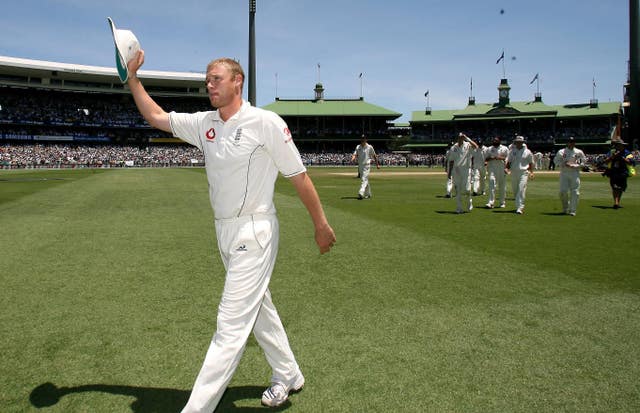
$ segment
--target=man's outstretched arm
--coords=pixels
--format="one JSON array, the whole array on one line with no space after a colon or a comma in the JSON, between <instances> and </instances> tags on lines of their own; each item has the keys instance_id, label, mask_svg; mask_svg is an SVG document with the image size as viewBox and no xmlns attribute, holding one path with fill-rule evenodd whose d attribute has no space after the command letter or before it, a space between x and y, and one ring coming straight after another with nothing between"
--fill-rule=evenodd
<instances>
[{"instance_id":1,"label":"man's outstretched arm","mask_svg":"<svg viewBox=\"0 0 640 413\"><path fill-rule=\"evenodd\" d=\"M128 62L129 75L128 84L137 107L139 111L146 121L153 127L167 132L171 132L169 118L169 114L162 109L149 95L144 88L137 76L137 72L144 62L144 51L140 50L135 57Z\"/></svg>"}]
</instances>

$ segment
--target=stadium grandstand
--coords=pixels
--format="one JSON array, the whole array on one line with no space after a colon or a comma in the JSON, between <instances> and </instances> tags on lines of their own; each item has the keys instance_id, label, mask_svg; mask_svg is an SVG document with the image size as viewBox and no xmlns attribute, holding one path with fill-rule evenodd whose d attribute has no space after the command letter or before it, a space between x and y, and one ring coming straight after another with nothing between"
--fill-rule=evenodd
<instances>
[{"instance_id":1,"label":"stadium grandstand","mask_svg":"<svg viewBox=\"0 0 640 413\"><path fill-rule=\"evenodd\" d=\"M403 114L366 102L363 98L325 99L323 83L316 83L314 90L315 94L313 99L282 99L277 96L275 101L263 108L279 114L287 123L300 150L314 152L330 151L351 152L359 140L361 135L365 134L373 145L382 148L388 147L395 126L392 121L398 118Z\"/></svg>"},{"instance_id":2,"label":"stadium grandstand","mask_svg":"<svg viewBox=\"0 0 640 413\"><path fill-rule=\"evenodd\" d=\"M498 100L494 103L476 103L474 97L470 97L466 108L455 110L432 110L429 106L423 111L413 111L410 123L412 134L412 141L404 148L415 150L436 148L448 145L451 138L463 132L487 144L494 136L499 136L508 143L515 135L523 135L527 140L528 144L541 151L551 151L557 146L564 146L569 137L573 136L581 148L590 151L601 152L606 151L612 133L619 129L622 118L622 102L598 102L596 98L585 103L558 105L548 105L543 102L541 93L536 93L532 101L511 102L509 97L510 87L507 79L501 79L498 89Z\"/></svg>"},{"instance_id":3,"label":"stadium grandstand","mask_svg":"<svg viewBox=\"0 0 640 413\"><path fill-rule=\"evenodd\" d=\"M161 166L198 166L203 164L203 157L197 150L166 133L151 128L139 114L127 87L120 82L115 68L77 65L0 56L0 168L50 167ZM485 141L497 135L507 140L517 134L525 136L530 144L540 151L552 151L554 146L563 144L569 136L574 136L585 150L594 153L604 153L612 128L620 124L622 109L621 102L598 103L595 99L584 104L546 105L538 92L531 102L510 102L508 82L503 78L498 88L499 94L497 103L477 104L472 97L465 109L413 111L410 123L393 123L403 114L368 102L362 98L325 98L323 84L316 83L313 97L306 99L277 98L263 108L277 112L288 124L306 163L310 165L349 165L350 154L364 133L380 153L383 165L441 166L444 149L459 130ZM210 105L204 82L204 73L165 72L141 70L139 75L148 91L165 110L187 112L210 110Z\"/></svg>"}]
</instances>

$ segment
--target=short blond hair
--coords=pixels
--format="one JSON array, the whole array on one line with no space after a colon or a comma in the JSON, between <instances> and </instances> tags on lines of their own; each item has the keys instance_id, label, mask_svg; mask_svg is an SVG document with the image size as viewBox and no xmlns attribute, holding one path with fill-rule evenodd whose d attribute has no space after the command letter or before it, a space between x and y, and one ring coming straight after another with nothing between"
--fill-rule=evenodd
<instances>
[{"instance_id":1,"label":"short blond hair","mask_svg":"<svg viewBox=\"0 0 640 413\"><path fill-rule=\"evenodd\" d=\"M245 74L239 62L233 59L229 58L219 58L211 61L207 66L207 73L213 67L219 65L226 67L230 71L234 77L237 75L242 75L242 85L244 84Z\"/></svg>"}]
</instances>

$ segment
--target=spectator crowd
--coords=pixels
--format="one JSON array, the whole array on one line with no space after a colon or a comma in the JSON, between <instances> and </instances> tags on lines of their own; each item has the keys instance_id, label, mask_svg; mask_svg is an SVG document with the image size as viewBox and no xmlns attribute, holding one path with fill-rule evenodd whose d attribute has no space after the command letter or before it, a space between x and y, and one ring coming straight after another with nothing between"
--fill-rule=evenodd
<instances>
[{"instance_id":1,"label":"spectator crowd","mask_svg":"<svg viewBox=\"0 0 640 413\"><path fill-rule=\"evenodd\" d=\"M45 168L106 167L180 167L204 165L203 154L195 147L186 145L156 145L144 147L113 145L42 144L2 144L0 148L0 169Z\"/></svg>"},{"instance_id":2,"label":"spectator crowd","mask_svg":"<svg viewBox=\"0 0 640 413\"><path fill-rule=\"evenodd\" d=\"M126 145L58 143L13 143L0 144L0 169L47 168L102 167L175 167L200 166L204 164L203 155L197 148L189 145L148 145L143 147ZM444 167L444 154L404 154L383 152L379 154L381 166ZM306 166L352 166L351 153L324 152L320 153L304 153L300 154Z\"/></svg>"},{"instance_id":3,"label":"spectator crowd","mask_svg":"<svg viewBox=\"0 0 640 413\"><path fill-rule=\"evenodd\" d=\"M159 144L142 146L99 144L43 143L6 143L0 145L0 169L48 168L103 167L177 167L202 166L204 162L203 154L195 147L190 145L163 145ZM445 154L398 153L382 152L378 154L381 166L406 167L444 167ZM350 153L329 152L313 153L301 152L301 157L306 166L353 166ZM550 153L540 154L535 169L554 169L549 163ZM587 164L595 166L603 159L604 154L587 155ZM636 149L633 153L636 160L640 160L640 152Z\"/></svg>"}]
</instances>

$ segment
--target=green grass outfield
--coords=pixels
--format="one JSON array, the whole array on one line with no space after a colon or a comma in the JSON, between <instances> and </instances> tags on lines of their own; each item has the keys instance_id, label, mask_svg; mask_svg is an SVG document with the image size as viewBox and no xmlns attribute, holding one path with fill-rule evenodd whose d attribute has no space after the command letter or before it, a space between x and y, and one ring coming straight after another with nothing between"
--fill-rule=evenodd
<instances>
[{"instance_id":1,"label":"green grass outfield","mask_svg":"<svg viewBox=\"0 0 640 413\"><path fill-rule=\"evenodd\" d=\"M630 179L620 210L613 210L608 182L598 174L583 174L582 194L577 217L560 215L557 175L541 173L529 184L525 216L514 215L511 198L506 210L481 208L487 198L477 197L472 214L455 215L455 200L444 199L444 173L427 174L425 169L387 169L372 172L373 200L357 201L356 168L317 168L310 171L338 240L330 254L321 256L314 245L311 221L289 182L279 180L275 197L281 223L281 251L270 287L307 382L305 388L282 410L292 412L640 412L640 290L638 241L640 209L640 177ZM216 245L204 171L200 169L132 169L126 170L0 171L0 412L177 413L185 403L215 328L215 315L224 276ZM260 405L259 397L268 383L271 371L253 337L217 412L266 412Z\"/></svg>"}]
</instances>

